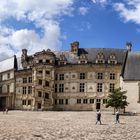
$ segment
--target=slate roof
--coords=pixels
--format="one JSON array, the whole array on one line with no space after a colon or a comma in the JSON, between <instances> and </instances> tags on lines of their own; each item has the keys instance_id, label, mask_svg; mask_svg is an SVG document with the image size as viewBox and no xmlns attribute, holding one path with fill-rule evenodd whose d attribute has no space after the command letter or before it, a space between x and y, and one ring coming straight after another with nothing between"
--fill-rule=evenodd
<instances>
[{"instance_id":1,"label":"slate roof","mask_svg":"<svg viewBox=\"0 0 140 140\"><path fill-rule=\"evenodd\" d=\"M125 64L123 65L123 69L124 69L122 73L123 80L136 81L140 80L140 52L128 52L128 53Z\"/></svg>"},{"instance_id":2,"label":"slate roof","mask_svg":"<svg viewBox=\"0 0 140 140\"><path fill-rule=\"evenodd\" d=\"M94 63L95 63L97 55L99 54L97 53L103 53L103 54L105 58L104 58L107 63L107 61L108 59L111 54L114 54L116 56L117 62L122 64L124 60L125 56L125 55L127 51L126 49L122 49L108 48L87 48L85 49L88 53L87 57L88 55L88 60L93 62Z\"/></svg>"},{"instance_id":3,"label":"slate roof","mask_svg":"<svg viewBox=\"0 0 140 140\"><path fill-rule=\"evenodd\" d=\"M87 56L89 64L90 63L94 63L96 62L96 58L98 54L99 53L103 53L105 58L105 62L107 62L108 59L111 54L114 54L116 56L117 60L118 63L123 64L123 63L125 56L125 55L127 51L126 49L122 49L108 48L79 48L78 51L78 55L73 54L72 52L68 51L60 52L62 51L56 52L52 52L57 56L55 57L59 59L61 54L63 53L65 56L68 62L69 63L73 64L77 64L78 63L80 54L85 54ZM19 70L23 70L23 68L21 62L21 57L16 58L14 55L13 57L11 57L5 60L1 61L0 62L0 72L2 72L10 70L16 68Z\"/></svg>"},{"instance_id":4,"label":"slate roof","mask_svg":"<svg viewBox=\"0 0 140 140\"><path fill-rule=\"evenodd\" d=\"M77 57L79 56L77 56L72 53L68 51L64 51L66 52L54 52L54 53L58 59L59 57L60 59L60 55L63 53L65 56L68 62L73 63L71 64L76 64L77 63L79 58Z\"/></svg>"},{"instance_id":5,"label":"slate roof","mask_svg":"<svg viewBox=\"0 0 140 140\"><path fill-rule=\"evenodd\" d=\"M123 60L124 61L127 50L126 49L122 49L108 48L79 48L78 51L78 56L75 55L69 51L61 52L54 52L57 57L59 58L62 53L65 54L66 58L68 61L69 62L73 64L77 63L79 59L80 54L86 54L88 59L88 63L89 62L95 63L96 62L96 58L98 54L99 53L103 53L103 54L105 58L106 63L108 59L111 54L114 54L116 56L117 60L118 63L123 64Z\"/></svg>"},{"instance_id":6,"label":"slate roof","mask_svg":"<svg viewBox=\"0 0 140 140\"><path fill-rule=\"evenodd\" d=\"M0 73L3 72L10 70L11 70L17 67L16 64L16 58L17 57L13 56L9 58L4 60L0 61Z\"/></svg>"}]
</instances>

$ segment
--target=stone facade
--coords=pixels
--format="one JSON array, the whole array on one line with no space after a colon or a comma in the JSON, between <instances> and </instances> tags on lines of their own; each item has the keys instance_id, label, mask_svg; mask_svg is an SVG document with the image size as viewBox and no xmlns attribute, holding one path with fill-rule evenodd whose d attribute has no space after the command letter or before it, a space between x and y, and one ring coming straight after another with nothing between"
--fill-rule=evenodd
<instances>
[{"instance_id":1,"label":"stone facade","mask_svg":"<svg viewBox=\"0 0 140 140\"><path fill-rule=\"evenodd\" d=\"M106 110L105 105L108 95L114 88L118 88L120 85L120 77L122 66L127 50L127 49L92 48L79 48L79 42L72 42L71 45L71 51L53 52L49 49L38 52L30 56L28 56L27 50L23 48L22 52L21 61L18 61L18 66L22 64L22 68L15 70L15 74L14 76L15 80L14 109L31 110L94 110L99 109Z\"/></svg>"},{"instance_id":2,"label":"stone facade","mask_svg":"<svg viewBox=\"0 0 140 140\"><path fill-rule=\"evenodd\" d=\"M129 103L130 104L126 107L126 111L129 112L135 112L140 113L140 70L139 72L140 68L140 53L138 52L131 52L129 51L126 56L123 66L120 80L120 86L122 89L123 90L127 91L126 96L127 94L127 100Z\"/></svg>"},{"instance_id":3,"label":"stone facade","mask_svg":"<svg viewBox=\"0 0 140 140\"><path fill-rule=\"evenodd\" d=\"M0 69L0 110L3 110L5 108L14 109L15 105L15 72L17 67L16 62L16 57L14 56L6 60L1 61L0 64L1 68ZM8 64L7 68L2 64Z\"/></svg>"},{"instance_id":4,"label":"stone facade","mask_svg":"<svg viewBox=\"0 0 140 140\"><path fill-rule=\"evenodd\" d=\"M126 112L140 113L140 81L123 81L123 80L121 77L122 82L121 80L121 84L122 90L123 90L127 91L126 96L127 94L127 100L129 104L126 108Z\"/></svg>"}]
</instances>

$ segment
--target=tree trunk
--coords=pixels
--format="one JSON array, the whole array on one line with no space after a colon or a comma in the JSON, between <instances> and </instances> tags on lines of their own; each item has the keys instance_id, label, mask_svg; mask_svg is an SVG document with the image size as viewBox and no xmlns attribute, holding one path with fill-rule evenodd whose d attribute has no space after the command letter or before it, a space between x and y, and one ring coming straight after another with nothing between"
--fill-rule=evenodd
<instances>
[{"instance_id":1,"label":"tree trunk","mask_svg":"<svg viewBox=\"0 0 140 140\"><path fill-rule=\"evenodd\" d=\"M124 112L122 113L125 113L125 106L124 108Z\"/></svg>"}]
</instances>

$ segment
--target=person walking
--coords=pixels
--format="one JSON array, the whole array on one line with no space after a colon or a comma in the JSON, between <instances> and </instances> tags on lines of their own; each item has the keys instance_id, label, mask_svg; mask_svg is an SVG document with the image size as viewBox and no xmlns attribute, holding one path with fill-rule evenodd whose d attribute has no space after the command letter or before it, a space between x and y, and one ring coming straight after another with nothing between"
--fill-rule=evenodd
<instances>
[{"instance_id":1,"label":"person walking","mask_svg":"<svg viewBox=\"0 0 140 140\"><path fill-rule=\"evenodd\" d=\"M116 120L116 124L121 122L119 120L120 113L119 115L119 111L116 111L115 116Z\"/></svg>"},{"instance_id":2,"label":"person walking","mask_svg":"<svg viewBox=\"0 0 140 140\"><path fill-rule=\"evenodd\" d=\"M99 109L97 112L97 116L96 125L99 121L101 126L102 123L101 122L101 113Z\"/></svg>"},{"instance_id":3,"label":"person walking","mask_svg":"<svg viewBox=\"0 0 140 140\"><path fill-rule=\"evenodd\" d=\"M5 110L6 114L8 114L8 110L7 106Z\"/></svg>"}]
</instances>

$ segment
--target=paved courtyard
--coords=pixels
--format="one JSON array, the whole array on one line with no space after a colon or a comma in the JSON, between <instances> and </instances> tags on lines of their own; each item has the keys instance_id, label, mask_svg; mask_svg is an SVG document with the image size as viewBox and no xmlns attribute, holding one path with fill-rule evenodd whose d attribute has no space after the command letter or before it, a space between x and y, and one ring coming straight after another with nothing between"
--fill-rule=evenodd
<instances>
[{"instance_id":1,"label":"paved courtyard","mask_svg":"<svg viewBox=\"0 0 140 140\"><path fill-rule=\"evenodd\" d=\"M14 111L9 111L9 113L4 115L1 111L0 114L0 140L55 140L136 140L140 140L140 116L120 116L120 119L121 123L119 124L114 124L114 114L113 116L111 112L102 112L102 121L103 125L95 125L96 117L96 113L91 111L87 112L44 112Z\"/></svg>"}]
</instances>

